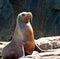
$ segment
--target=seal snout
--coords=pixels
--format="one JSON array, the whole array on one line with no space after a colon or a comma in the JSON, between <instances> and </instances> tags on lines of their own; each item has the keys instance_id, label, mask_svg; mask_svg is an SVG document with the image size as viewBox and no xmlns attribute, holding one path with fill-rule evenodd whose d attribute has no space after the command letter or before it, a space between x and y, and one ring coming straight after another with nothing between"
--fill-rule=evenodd
<instances>
[{"instance_id":1,"label":"seal snout","mask_svg":"<svg viewBox=\"0 0 60 59\"><path fill-rule=\"evenodd\" d=\"M26 21L26 23L31 20L32 20L32 13L30 12L29 11L26 15L26 16L24 20L25 23Z\"/></svg>"}]
</instances>

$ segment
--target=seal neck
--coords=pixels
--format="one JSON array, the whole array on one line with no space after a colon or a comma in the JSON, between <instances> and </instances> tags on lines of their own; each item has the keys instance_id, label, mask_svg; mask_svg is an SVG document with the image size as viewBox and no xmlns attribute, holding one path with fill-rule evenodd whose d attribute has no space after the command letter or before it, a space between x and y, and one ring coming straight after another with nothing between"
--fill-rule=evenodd
<instances>
[{"instance_id":1,"label":"seal neck","mask_svg":"<svg viewBox=\"0 0 60 59\"><path fill-rule=\"evenodd\" d=\"M18 43L21 43L23 39L23 36L20 28L18 22L16 25L15 31L13 36L13 40ZM20 41L20 39L21 39L21 40Z\"/></svg>"}]
</instances>

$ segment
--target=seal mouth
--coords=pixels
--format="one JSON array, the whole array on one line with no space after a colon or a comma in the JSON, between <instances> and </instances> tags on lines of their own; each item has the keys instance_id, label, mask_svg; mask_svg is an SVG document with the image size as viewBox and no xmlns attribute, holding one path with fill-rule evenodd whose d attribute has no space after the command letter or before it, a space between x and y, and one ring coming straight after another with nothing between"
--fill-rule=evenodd
<instances>
[{"instance_id":1,"label":"seal mouth","mask_svg":"<svg viewBox=\"0 0 60 59\"><path fill-rule=\"evenodd\" d=\"M25 17L24 22L27 23L32 19L32 16L29 14Z\"/></svg>"}]
</instances>

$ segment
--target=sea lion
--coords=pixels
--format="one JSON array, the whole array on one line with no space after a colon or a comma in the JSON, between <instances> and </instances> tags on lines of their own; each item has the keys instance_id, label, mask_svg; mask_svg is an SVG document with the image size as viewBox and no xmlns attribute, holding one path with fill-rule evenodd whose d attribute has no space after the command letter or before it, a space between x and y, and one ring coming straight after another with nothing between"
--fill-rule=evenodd
<instances>
[{"instance_id":1,"label":"sea lion","mask_svg":"<svg viewBox=\"0 0 60 59\"><path fill-rule=\"evenodd\" d=\"M25 53L25 55L29 55L33 53L32 52L35 50L39 52L44 52L46 51L39 48L39 47L35 42L34 38L34 34L32 26L30 22L31 19L32 21L33 16L31 12L23 12L19 14L17 18L18 18L18 23L24 38L23 41Z\"/></svg>"},{"instance_id":2,"label":"sea lion","mask_svg":"<svg viewBox=\"0 0 60 59\"><path fill-rule=\"evenodd\" d=\"M41 51L42 51L35 43L34 38L34 34L32 26L30 23L30 20L32 20L32 13L30 12L23 12L19 14L18 13L17 19L15 31L11 41L7 46L3 49L2 54L3 59L16 59L25 55L29 55L32 54L33 51L36 50L40 52Z\"/></svg>"}]
</instances>

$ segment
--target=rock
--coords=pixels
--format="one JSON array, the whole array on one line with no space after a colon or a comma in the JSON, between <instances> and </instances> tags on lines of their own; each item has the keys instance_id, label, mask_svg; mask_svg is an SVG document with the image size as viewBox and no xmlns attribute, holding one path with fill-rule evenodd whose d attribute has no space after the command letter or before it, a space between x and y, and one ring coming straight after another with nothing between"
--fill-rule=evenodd
<instances>
[{"instance_id":1,"label":"rock","mask_svg":"<svg viewBox=\"0 0 60 59\"><path fill-rule=\"evenodd\" d=\"M4 47L8 44L10 43L8 42L4 42L0 41L0 56L2 56L2 51Z\"/></svg>"},{"instance_id":2,"label":"rock","mask_svg":"<svg viewBox=\"0 0 60 59\"><path fill-rule=\"evenodd\" d=\"M57 50L53 50L52 52L43 52L33 55L28 55L24 58L29 58L36 59L56 59L54 58L58 59L60 58L60 51L59 53L60 49L55 49ZM53 57L53 58L52 58L52 57Z\"/></svg>"},{"instance_id":3,"label":"rock","mask_svg":"<svg viewBox=\"0 0 60 59\"><path fill-rule=\"evenodd\" d=\"M53 8L59 10L60 10L60 0L55 0L55 4Z\"/></svg>"},{"instance_id":4,"label":"rock","mask_svg":"<svg viewBox=\"0 0 60 59\"><path fill-rule=\"evenodd\" d=\"M14 30L15 22L14 15L14 11L12 6L10 2L8 1L10 0L0 0L0 41L8 41L13 34Z\"/></svg>"},{"instance_id":5,"label":"rock","mask_svg":"<svg viewBox=\"0 0 60 59\"><path fill-rule=\"evenodd\" d=\"M60 36L53 36L51 37L42 37L36 40L35 39L36 45L37 43L39 47L44 50L55 49L60 48Z\"/></svg>"},{"instance_id":6,"label":"rock","mask_svg":"<svg viewBox=\"0 0 60 59\"><path fill-rule=\"evenodd\" d=\"M32 58L17 58L20 59L34 59Z\"/></svg>"},{"instance_id":7,"label":"rock","mask_svg":"<svg viewBox=\"0 0 60 59\"><path fill-rule=\"evenodd\" d=\"M15 18L16 19L17 14L23 11L31 11L33 14L33 21L30 23L32 23L35 35L35 39L36 38L47 36L51 36L54 35L52 36L59 35L60 33L60 19L59 21L60 17L60 0L0 0L0 19L4 19L2 20L0 20L0 32L1 30L0 35L0 40L4 40L2 41L7 40L7 42L9 37L9 40L12 35L14 30L15 22L15 20L12 20ZM13 9L14 7L14 11Z\"/></svg>"},{"instance_id":8,"label":"rock","mask_svg":"<svg viewBox=\"0 0 60 59\"><path fill-rule=\"evenodd\" d=\"M1 14L0 18L3 19L3 18L6 19L8 19L8 16L9 15L11 15L5 11L7 10L12 12L10 12L11 14L12 20L13 18L13 14L16 16L14 18L16 19L17 14L23 11L29 11L33 13L33 21L30 23L32 23L35 35L35 39L36 38L47 36L53 36L60 35L60 19L59 21L60 17L60 0L0 0L0 16ZM6 25L2 25L2 23L3 23L5 24L2 19L1 21L0 19L0 25L1 23L0 28L1 26L0 30L1 30L0 37L1 35L0 40L2 39L3 41L4 39L9 40L6 38L10 38L11 35L10 34L12 33L14 29L11 28L14 28L15 25L12 24L16 24L15 23L15 20L11 21L13 20L10 21L12 22L6 20L7 22L6 23L8 23L9 26ZM5 29L10 28L8 30L8 32L6 35L7 30L6 32L6 29L5 31L1 29L2 27ZM5 15L7 16L7 18L3 16ZM12 25L9 25L9 22L11 23ZM13 10L14 7L14 14L13 12L12 8ZM8 34L8 36L5 37L5 34L6 36ZM4 4L4 8L2 8L3 6ZM1 34L3 31L3 35ZM9 5L9 9L8 6L7 5ZM2 12L3 10L4 12ZM4 13L4 15L2 14ZM8 15L7 15L5 14L8 14ZM11 30L12 32L10 32ZM12 7L13 5L13 8Z\"/></svg>"},{"instance_id":9,"label":"rock","mask_svg":"<svg viewBox=\"0 0 60 59\"><path fill-rule=\"evenodd\" d=\"M34 29L35 37L36 39L40 37L49 36L53 36L60 35L60 0L10 0L10 1L12 4L14 8L15 14L17 17L17 14L23 11L28 11L32 12L33 15L33 19L32 24Z\"/></svg>"}]
</instances>

